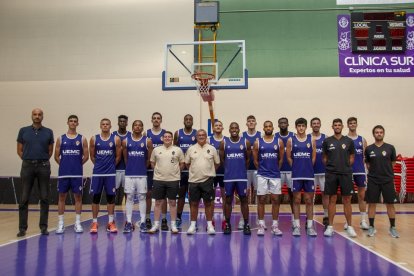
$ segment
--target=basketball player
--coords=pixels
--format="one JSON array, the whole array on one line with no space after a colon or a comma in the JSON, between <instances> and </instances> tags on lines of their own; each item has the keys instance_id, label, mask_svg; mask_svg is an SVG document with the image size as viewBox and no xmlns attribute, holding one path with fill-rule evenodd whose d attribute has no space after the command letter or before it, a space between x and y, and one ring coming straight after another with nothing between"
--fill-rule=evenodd
<instances>
[{"instance_id":1,"label":"basketball player","mask_svg":"<svg viewBox=\"0 0 414 276\"><path fill-rule=\"evenodd\" d=\"M220 157L225 169L224 174L224 178L226 197L225 208L226 226L224 230L224 234L231 234L231 226L230 222L231 216L234 191L237 191L241 204L241 209L244 220L244 227L243 232L246 236L251 234L250 226L248 222L249 214L249 209L247 197L247 168L249 164L249 159L251 152L251 146L248 140L239 136L240 130L238 123L232 122L229 128L230 137L224 137L220 145Z\"/></svg>"},{"instance_id":2,"label":"basketball player","mask_svg":"<svg viewBox=\"0 0 414 276\"><path fill-rule=\"evenodd\" d=\"M76 233L83 233L83 228L80 221L82 205L82 191L83 187L82 183L83 171L83 165L89 158L88 146L87 139L83 136L77 133L77 127L79 124L77 115L69 115L67 122L68 128L67 133L57 138L55 146L55 152L54 156L55 160L59 166L58 179L58 191L59 195L58 204L58 226L55 234L60 234L64 233L64 215L67 192L71 189L75 199L75 212L76 212L74 229Z\"/></svg>"},{"instance_id":3,"label":"basketball player","mask_svg":"<svg viewBox=\"0 0 414 276\"><path fill-rule=\"evenodd\" d=\"M223 213L222 222L222 228L224 231L225 225L224 213L225 205L225 200L224 179L224 168L223 164L220 163L220 164L216 171L216 176L214 179L214 187L215 189L218 185L220 188L220 193L222 201L222 215ZM215 147L216 150L219 151L221 141L223 140L223 135L222 133L223 129L223 125L221 121L216 121L214 124L213 131L213 135L209 137L208 142L210 144ZM212 210L212 214L214 214L214 204L211 205ZM214 224L214 219L213 221L213 226Z\"/></svg>"},{"instance_id":4,"label":"basketball player","mask_svg":"<svg viewBox=\"0 0 414 276\"><path fill-rule=\"evenodd\" d=\"M176 234L179 232L176 226L176 218L177 212L176 199L178 192L181 171L184 167L184 155L182 151L179 147L173 145L173 135L170 131L166 131L163 136L163 146L155 147L152 153L150 160L152 168L154 169L153 190L152 196L156 201L154 211L154 223L152 227L147 233L153 234L159 231L159 220L161 211L161 207L163 203L167 198L170 209L171 225L171 233Z\"/></svg>"},{"instance_id":5,"label":"basketball player","mask_svg":"<svg viewBox=\"0 0 414 276\"><path fill-rule=\"evenodd\" d=\"M164 145L163 144L162 138L166 130L161 128L162 119L162 115L158 112L154 112L151 117L152 127L146 131L146 135L152 142L153 148ZM154 174L153 170L149 164L147 175L147 185L146 208L146 228L149 229L152 227L150 216L152 203L152 195L151 195L153 183L153 178ZM162 208L162 225L161 227L163 231L168 231L168 224L166 218L167 207L165 202L165 204Z\"/></svg>"},{"instance_id":6,"label":"basketball player","mask_svg":"<svg viewBox=\"0 0 414 276\"><path fill-rule=\"evenodd\" d=\"M347 136L353 140L355 148L355 158L354 162L352 166L353 172L353 181L358 189L358 201L361 218L360 227L364 230L368 230L369 226L367 222L366 204L365 200L366 182L366 171L364 163L364 151L367 146L366 140L361 136L357 134L357 118L353 117L349 117L347 121L349 131Z\"/></svg>"},{"instance_id":7,"label":"basketball player","mask_svg":"<svg viewBox=\"0 0 414 276\"><path fill-rule=\"evenodd\" d=\"M117 164L116 169L116 179L115 177L116 185L116 204L122 204L122 196L123 192L122 189L124 188L125 184L125 164L124 157L125 156L121 155L121 159L119 163ZM113 134L119 137L121 141L122 145L122 141L127 138L126 137L130 135L130 131L127 131L128 121L128 117L125 115L119 115L118 118L118 130L113 132Z\"/></svg>"},{"instance_id":8,"label":"basketball player","mask_svg":"<svg viewBox=\"0 0 414 276\"><path fill-rule=\"evenodd\" d=\"M193 124L193 119L192 115L188 114L184 116L184 128L180 129L174 133L174 145L179 146L185 155L190 146L196 144L196 135L197 131L192 128ZM181 173L181 177L179 189L178 193L177 208L177 221L176 223L178 228L180 228L182 223L182 214L185 202L186 195L188 192L188 181L189 175L187 169L184 169Z\"/></svg>"},{"instance_id":9,"label":"basketball player","mask_svg":"<svg viewBox=\"0 0 414 276\"><path fill-rule=\"evenodd\" d=\"M354 161L355 151L353 140L348 137L342 135L343 124L341 119L334 119L332 125L334 135L325 139L323 143L323 161L326 167L325 180L325 194L329 195L329 205L328 210L329 224L324 233L324 236L331 237L334 233L333 226L333 222L336 211L337 193L338 187L340 187L345 216L348 224L347 231L349 237L356 237L356 233L352 225L352 210L351 199L353 191L352 174L352 165Z\"/></svg>"},{"instance_id":10,"label":"basketball player","mask_svg":"<svg viewBox=\"0 0 414 276\"><path fill-rule=\"evenodd\" d=\"M322 194L322 202L324 214L323 219L323 223L326 229L329 224L328 214L329 196L325 194L324 189L325 191L325 166L322 160L322 144L327 135L320 132L321 124L321 120L316 117L311 119L311 123L312 133L310 134L315 141L316 147L316 157L314 166L315 186L318 185Z\"/></svg>"},{"instance_id":11,"label":"basketball player","mask_svg":"<svg viewBox=\"0 0 414 276\"><path fill-rule=\"evenodd\" d=\"M272 121L264 121L263 128L264 136L257 139L254 144L253 151L253 156L255 165L258 169L257 174L257 185L258 205L257 207L259 228L257 234L260 235L264 235L266 227L264 219L266 194L271 194L272 210L272 216L273 220L272 227L272 234L280 236L282 232L278 227L278 221L280 205L281 186L280 173L280 166L282 165L284 152L284 146L281 139L277 139L273 134L274 129Z\"/></svg>"},{"instance_id":12,"label":"basketball player","mask_svg":"<svg viewBox=\"0 0 414 276\"><path fill-rule=\"evenodd\" d=\"M123 156L124 156L126 165L125 174L125 186L124 188L127 199L125 209L126 207L126 216L127 220L125 224L123 232L128 233L134 230L134 226L132 222L132 216L134 201L134 196L138 194L140 217L140 223L137 222L137 226L139 226L142 233L147 231L145 220L146 216L147 173L147 169L150 155L151 155L153 148L151 140L142 134L143 130L143 122L140 120L134 120L132 127L132 133L127 138L122 141Z\"/></svg>"},{"instance_id":13,"label":"basketball player","mask_svg":"<svg viewBox=\"0 0 414 276\"><path fill-rule=\"evenodd\" d=\"M312 236L317 236L317 234L313 227L313 203L315 187L314 182L314 174L313 167L316 156L316 147L315 142L312 138L312 136L306 135L307 124L307 120L303 118L298 118L295 122L295 127L297 131L296 135L288 139L287 144L287 156L289 164L292 168L292 183L294 218L295 218L293 232L292 231L293 236L301 236L300 227L300 216L301 192L304 191L304 199L306 206L306 211L307 219L306 223L307 235Z\"/></svg>"},{"instance_id":14,"label":"basketball player","mask_svg":"<svg viewBox=\"0 0 414 276\"><path fill-rule=\"evenodd\" d=\"M190 209L191 213L191 221L189 229L187 230L187 234L195 234L196 230L196 225L200 200L202 198L204 203L207 222L207 233L211 235L215 235L215 229L212 222L213 218L213 208L210 206L214 204L215 192L214 178L216 174L216 168L218 168L220 161L217 151L213 146L207 143L207 132L202 129L197 131L197 143L189 147L185 156L185 162L189 170L189 199L191 207Z\"/></svg>"},{"instance_id":15,"label":"basketball player","mask_svg":"<svg viewBox=\"0 0 414 276\"><path fill-rule=\"evenodd\" d=\"M90 234L96 234L98 231L98 225L97 218L99 211L99 205L103 189L105 189L107 202L108 218L107 232L113 233L117 233L117 228L114 219L115 197L115 186L116 164L120 161L122 149L120 138L110 132L111 126L111 121L105 117L100 123L101 133L91 137L89 150L91 160L94 165L90 192L93 196L92 209L93 220L90 230Z\"/></svg>"},{"instance_id":16,"label":"basketball player","mask_svg":"<svg viewBox=\"0 0 414 276\"><path fill-rule=\"evenodd\" d=\"M288 131L289 123L287 118L286 117L282 117L278 119L278 126L280 131L279 132L275 134L276 138L282 140L284 145L285 151L281 168L280 167L281 177L281 181L282 185L285 184L288 188L288 192L290 203L290 204L292 215L291 214L292 227L292 229L294 225L293 202L293 194L291 189L292 187L292 180L291 178L292 170L287 160L286 149L287 140L295 135L294 134L293 132Z\"/></svg>"},{"instance_id":17,"label":"basketball player","mask_svg":"<svg viewBox=\"0 0 414 276\"><path fill-rule=\"evenodd\" d=\"M256 199L257 183L257 170L254 164L253 158L250 158L250 162L247 173L247 177L248 181L247 186L247 193L250 198L251 196L251 203L254 204ZM261 137L261 132L256 130L256 126L257 124L255 116L249 115L246 120L247 131L244 131L242 134L243 137L249 141L253 151L254 142ZM243 219L240 219L238 227L239 230L243 229L244 223Z\"/></svg>"},{"instance_id":18,"label":"basketball player","mask_svg":"<svg viewBox=\"0 0 414 276\"><path fill-rule=\"evenodd\" d=\"M394 184L394 176L393 167L396 161L396 152L394 146L383 141L385 133L383 126L378 125L373 128L373 135L375 139L375 143L365 148L365 160L368 170L368 186L365 198L368 204L369 224L368 236L371 237L375 236L376 231L374 224L376 209L376 204L380 202L381 195L386 206L390 224L389 232L393 238L400 238L395 226L395 210L394 203L397 202Z\"/></svg>"}]
</instances>

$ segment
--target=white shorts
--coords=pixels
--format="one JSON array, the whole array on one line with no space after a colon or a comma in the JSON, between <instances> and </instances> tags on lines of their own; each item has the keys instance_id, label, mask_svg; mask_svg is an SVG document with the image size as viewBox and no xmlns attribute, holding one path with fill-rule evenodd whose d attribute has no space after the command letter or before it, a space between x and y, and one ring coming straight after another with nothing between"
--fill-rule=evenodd
<instances>
[{"instance_id":1,"label":"white shorts","mask_svg":"<svg viewBox=\"0 0 414 276\"><path fill-rule=\"evenodd\" d=\"M119 189L122 184L122 187L126 186L125 185L125 171L116 171L115 184L116 185L115 188L118 189Z\"/></svg>"},{"instance_id":2,"label":"white shorts","mask_svg":"<svg viewBox=\"0 0 414 276\"><path fill-rule=\"evenodd\" d=\"M255 170L249 170L247 171L248 187L251 185L253 186L254 190L257 190L257 171Z\"/></svg>"},{"instance_id":3,"label":"white shorts","mask_svg":"<svg viewBox=\"0 0 414 276\"><path fill-rule=\"evenodd\" d=\"M127 177L129 176L125 177L125 182L124 193L129 194L133 194L137 193L139 194L143 194L147 193L147 177Z\"/></svg>"},{"instance_id":4,"label":"white shorts","mask_svg":"<svg viewBox=\"0 0 414 276\"><path fill-rule=\"evenodd\" d=\"M276 194L280 195L281 193L281 179L275 178L266 178L261 176L257 176L257 195Z\"/></svg>"},{"instance_id":5,"label":"white shorts","mask_svg":"<svg viewBox=\"0 0 414 276\"><path fill-rule=\"evenodd\" d=\"M321 174L323 175L315 175L314 178L315 187L318 186L319 186L320 191L324 192L325 184L325 174Z\"/></svg>"},{"instance_id":6,"label":"white shorts","mask_svg":"<svg viewBox=\"0 0 414 276\"><path fill-rule=\"evenodd\" d=\"M284 184L288 185L286 186L291 189L292 187L292 178L291 174L293 173L289 172L282 172L280 173L281 175L281 181L282 185Z\"/></svg>"}]
</instances>

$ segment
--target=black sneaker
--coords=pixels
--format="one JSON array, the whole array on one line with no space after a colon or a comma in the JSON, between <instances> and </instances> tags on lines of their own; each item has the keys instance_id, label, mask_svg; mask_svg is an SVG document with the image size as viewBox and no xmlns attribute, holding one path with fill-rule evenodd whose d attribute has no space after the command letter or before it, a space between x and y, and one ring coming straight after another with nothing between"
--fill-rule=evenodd
<instances>
[{"instance_id":1,"label":"black sneaker","mask_svg":"<svg viewBox=\"0 0 414 276\"><path fill-rule=\"evenodd\" d=\"M167 219L162 219L161 226L161 230L164 231L168 231L169 229Z\"/></svg>"},{"instance_id":2,"label":"black sneaker","mask_svg":"<svg viewBox=\"0 0 414 276\"><path fill-rule=\"evenodd\" d=\"M231 224L227 223L226 223L223 233L227 235L230 234L231 234L232 230L231 229Z\"/></svg>"},{"instance_id":3,"label":"black sneaker","mask_svg":"<svg viewBox=\"0 0 414 276\"><path fill-rule=\"evenodd\" d=\"M49 235L49 231L45 228L41 229L41 235Z\"/></svg>"},{"instance_id":4,"label":"black sneaker","mask_svg":"<svg viewBox=\"0 0 414 276\"><path fill-rule=\"evenodd\" d=\"M326 229L329 224L329 218L328 217L324 217L323 220L323 224L325 227L325 231Z\"/></svg>"},{"instance_id":5,"label":"black sneaker","mask_svg":"<svg viewBox=\"0 0 414 276\"><path fill-rule=\"evenodd\" d=\"M152 223L150 218L146 218L145 222L146 226L147 229L151 229L152 227Z\"/></svg>"},{"instance_id":6,"label":"black sneaker","mask_svg":"<svg viewBox=\"0 0 414 276\"><path fill-rule=\"evenodd\" d=\"M244 235L251 235L251 230L249 224L245 223L244 225L243 232Z\"/></svg>"},{"instance_id":7,"label":"black sneaker","mask_svg":"<svg viewBox=\"0 0 414 276\"><path fill-rule=\"evenodd\" d=\"M17 237L22 237L26 235L26 231L24 230L19 230L18 234L17 232Z\"/></svg>"}]
</instances>

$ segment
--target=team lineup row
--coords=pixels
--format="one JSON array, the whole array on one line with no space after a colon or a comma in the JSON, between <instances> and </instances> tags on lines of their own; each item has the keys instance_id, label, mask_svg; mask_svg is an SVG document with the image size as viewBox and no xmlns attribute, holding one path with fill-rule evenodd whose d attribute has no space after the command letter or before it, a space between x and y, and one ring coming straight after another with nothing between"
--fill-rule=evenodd
<instances>
[{"instance_id":1,"label":"team lineup row","mask_svg":"<svg viewBox=\"0 0 414 276\"><path fill-rule=\"evenodd\" d=\"M340 189L347 223L346 227L349 237L357 237L352 224L351 197L356 183L358 190L358 196L361 215L361 228L368 231L368 236L374 236L376 231L374 225L375 208L382 194L390 219L390 232L393 237L399 237L395 227L395 212L393 204L396 199L392 167L397 155L393 146L383 142L384 128L379 125L373 128L374 144L367 146L365 139L357 135L357 119L352 117L347 120L349 131L347 136L342 135L343 124L341 119L335 119L332 124L334 134L330 137L320 133L321 120L317 118L311 119L312 134L306 134L307 122L303 117L295 121L296 133L288 131L288 118L278 119L279 132L275 134L272 121L266 121L263 125L263 133L256 130L257 120L251 115L247 117L247 130L240 136L239 124L234 122L229 125L229 137L223 137L223 123L215 121L212 137L207 137L206 130L193 130L193 117L188 114L184 117L184 127L174 133L161 128L162 118L160 113L154 112L151 119L152 127L145 132L142 121L134 120L131 132L127 131L128 117L124 115L118 116L118 130L111 133L111 121L103 118L100 123L101 132L90 139L89 148L85 137L77 133L78 119L76 115L68 116L68 132L56 139L54 158L59 165L58 195L59 220L56 234L64 233L64 218L65 198L70 188L74 194L76 215L75 232L84 232L80 222L83 164L90 158L94 165L90 192L93 197L91 234L99 232L97 219L102 191L106 191L108 215L107 232L117 232L114 216L116 191L123 188L126 196L126 221L123 232L128 233L136 229L131 219L135 195L139 200L140 221L136 225L142 232L155 233L160 230L169 230L166 214L168 201L171 220L171 233L178 233L181 226L181 219L186 193L189 197L191 222L186 234L195 234L199 203L202 198L205 208L208 234L215 234L215 225L212 219L214 210L215 187L219 184L223 200L223 213L222 228L225 235L232 232L230 221L232 209L233 196L236 192L240 198L242 217L238 225L245 235L250 235L248 193L251 187L258 195L258 235L265 235L264 209L266 198L270 194L272 206L272 220L271 232L275 235L282 235L278 222L281 188L284 183L288 186L292 211L292 235L301 236L301 229L299 220L302 191L306 207L306 233L310 236L317 236L313 223L313 208L315 185L319 185L323 195L325 236L332 236L338 187ZM38 178L41 208L40 226L42 234L47 234L48 208L48 185L50 174L49 158L53 155L53 131L42 126L43 112L40 108L32 111L33 124L20 130L17 141L17 151L23 161L21 175L23 189L19 206L19 238L27 233L28 200L35 178ZM152 199L155 199L154 224L150 218ZM367 216L365 202L369 203ZM365 176L368 168L368 182Z\"/></svg>"}]
</instances>

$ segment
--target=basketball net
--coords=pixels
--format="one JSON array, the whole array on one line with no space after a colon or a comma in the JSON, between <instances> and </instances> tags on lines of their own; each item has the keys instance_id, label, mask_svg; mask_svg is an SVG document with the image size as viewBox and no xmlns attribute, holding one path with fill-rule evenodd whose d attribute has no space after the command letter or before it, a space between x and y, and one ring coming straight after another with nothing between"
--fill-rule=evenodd
<instances>
[{"instance_id":1,"label":"basketball net","mask_svg":"<svg viewBox=\"0 0 414 276\"><path fill-rule=\"evenodd\" d=\"M215 76L212 74L203 72L199 72L192 75L192 78L194 81L201 97L203 101L208 103L212 129L213 129L215 120L213 107L212 103L214 100L214 91L210 88L211 82L211 80L213 80Z\"/></svg>"}]
</instances>

